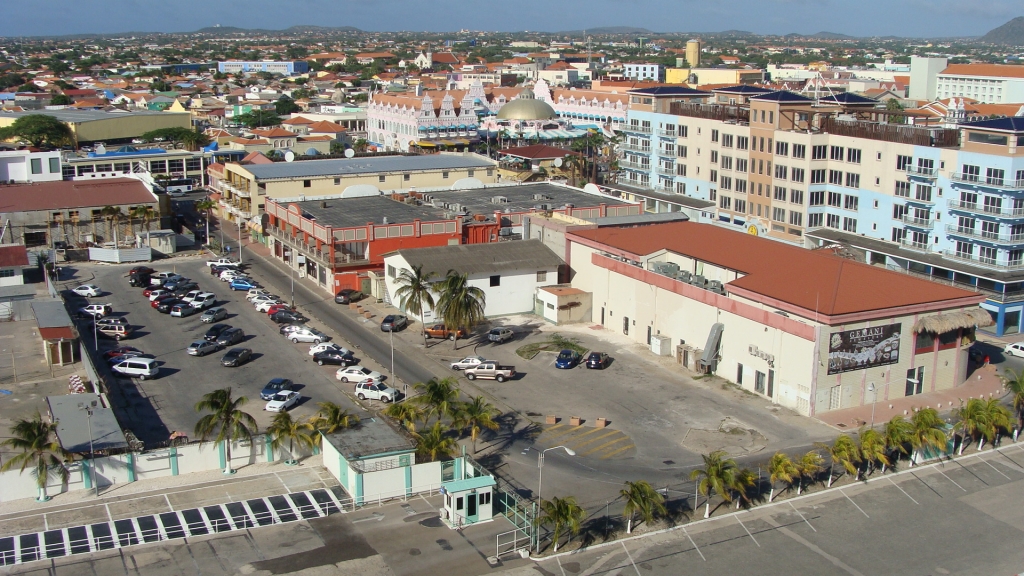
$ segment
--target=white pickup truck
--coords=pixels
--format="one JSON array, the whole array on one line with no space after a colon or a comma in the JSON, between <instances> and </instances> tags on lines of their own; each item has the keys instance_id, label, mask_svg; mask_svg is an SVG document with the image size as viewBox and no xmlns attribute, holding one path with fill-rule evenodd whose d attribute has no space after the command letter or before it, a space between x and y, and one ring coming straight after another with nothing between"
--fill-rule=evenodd
<instances>
[{"instance_id":1,"label":"white pickup truck","mask_svg":"<svg viewBox=\"0 0 1024 576\"><path fill-rule=\"evenodd\" d=\"M218 259L205 262L210 267L217 266L235 267L239 266L239 262L225 257L223 257Z\"/></svg>"},{"instance_id":2,"label":"white pickup truck","mask_svg":"<svg viewBox=\"0 0 1024 576\"><path fill-rule=\"evenodd\" d=\"M485 379L492 379L501 382L515 377L515 369L511 366L504 366L492 361L487 361L476 366L465 370L466 377L470 380L474 380L478 378Z\"/></svg>"}]
</instances>

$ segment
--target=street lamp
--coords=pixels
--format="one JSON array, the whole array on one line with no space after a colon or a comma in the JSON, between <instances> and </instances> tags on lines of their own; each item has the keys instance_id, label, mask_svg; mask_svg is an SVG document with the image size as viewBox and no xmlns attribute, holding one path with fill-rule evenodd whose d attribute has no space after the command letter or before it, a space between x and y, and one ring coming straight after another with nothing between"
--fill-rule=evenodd
<instances>
[{"instance_id":1,"label":"street lamp","mask_svg":"<svg viewBox=\"0 0 1024 576\"><path fill-rule=\"evenodd\" d=\"M394 332L393 326L389 331L389 335L391 351L391 365L390 376L392 381L397 387L397 381L395 375L395 368L394 355L395 353L393 336Z\"/></svg>"},{"instance_id":2,"label":"street lamp","mask_svg":"<svg viewBox=\"0 0 1024 576\"><path fill-rule=\"evenodd\" d=\"M538 502L542 501L541 495L542 485L542 474L546 452L552 450L562 448L570 456L576 456L576 452L567 446L561 445L538 451L538 468L539 474L537 498ZM536 552L539 553L540 549L540 537L538 533L536 541Z\"/></svg>"},{"instance_id":3,"label":"street lamp","mask_svg":"<svg viewBox=\"0 0 1024 576\"><path fill-rule=\"evenodd\" d=\"M242 261L242 243L241 220L241 215L236 216L236 221L238 229L238 236L239 252L238 257L240 265Z\"/></svg>"},{"instance_id":4,"label":"street lamp","mask_svg":"<svg viewBox=\"0 0 1024 576\"><path fill-rule=\"evenodd\" d=\"M90 471L96 495L99 498L99 488L97 480L96 465L94 455L93 435L91 425L91 419L94 410L97 406L97 400L93 400L87 404L83 403L78 403L78 409L86 411L87 415L89 435L90 453Z\"/></svg>"},{"instance_id":5,"label":"street lamp","mask_svg":"<svg viewBox=\"0 0 1024 576\"><path fill-rule=\"evenodd\" d=\"M873 394L872 407L871 418L871 422L870 426L873 428L875 412L875 405L877 397L877 389L873 383L869 383L867 390Z\"/></svg>"}]
</instances>

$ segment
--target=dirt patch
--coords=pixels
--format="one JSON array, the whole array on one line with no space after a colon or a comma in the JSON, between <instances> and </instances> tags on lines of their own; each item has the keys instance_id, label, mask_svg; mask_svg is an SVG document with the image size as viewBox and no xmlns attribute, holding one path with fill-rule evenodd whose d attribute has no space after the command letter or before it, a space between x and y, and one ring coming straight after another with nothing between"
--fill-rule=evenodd
<instances>
[{"instance_id":1,"label":"dirt patch","mask_svg":"<svg viewBox=\"0 0 1024 576\"><path fill-rule=\"evenodd\" d=\"M707 454L716 450L724 450L729 456L740 456L758 452L766 447L768 443L768 439L754 429L747 427L740 422L730 418L724 418L717 429L689 429L681 442L685 448L701 454Z\"/></svg>"}]
</instances>

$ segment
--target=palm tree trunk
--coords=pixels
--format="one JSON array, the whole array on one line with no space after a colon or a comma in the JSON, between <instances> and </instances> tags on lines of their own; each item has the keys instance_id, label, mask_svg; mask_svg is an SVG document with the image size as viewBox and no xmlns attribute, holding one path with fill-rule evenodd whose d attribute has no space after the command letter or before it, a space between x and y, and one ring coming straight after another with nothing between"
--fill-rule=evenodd
<instances>
[{"instance_id":1,"label":"palm tree trunk","mask_svg":"<svg viewBox=\"0 0 1024 576\"><path fill-rule=\"evenodd\" d=\"M632 520L633 516L634 515L630 514L627 520L627 534L631 534Z\"/></svg>"},{"instance_id":2,"label":"palm tree trunk","mask_svg":"<svg viewBox=\"0 0 1024 576\"><path fill-rule=\"evenodd\" d=\"M977 450L979 452L982 450L985 440L984 436L983 436L979 438Z\"/></svg>"},{"instance_id":3,"label":"palm tree trunk","mask_svg":"<svg viewBox=\"0 0 1024 576\"><path fill-rule=\"evenodd\" d=\"M774 494L774 485L772 485L770 489L770 491L768 501L770 503L772 502Z\"/></svg>"},{"instance_id":4,"label":"palm tree trunk","mask_svg":"<svg viewBox=\"0 0 1024 576\"><path fill-rule=\"evenodd\" d=\"M231 440L226 438L225 443L225 453L226 463L224 471L224 474L232 474L233 472L231 465Z\"/></svg>"},{"instance_id":5,"label":"palm tree trunk","mask_svg":"<svg viewBox=\"0 0 1024 576\"><path fill-rule=\"evenodd\" d=\"M706 504L704 516L705 519L709 517L710 513L710 493L706 502Z\"/></svg>"},{"instance_id":6,"label":"palm tree trunk","mask_svg":"<svg viewBox=\"0 0 1024 576\"><path fill-rule=\"evenodd\" d=\"M829 474L828 482L827 483L827 487L831 487L831 485L833 481L833 471L834 471L832 467L830 467Z\"/></svg>"}]
</instances>

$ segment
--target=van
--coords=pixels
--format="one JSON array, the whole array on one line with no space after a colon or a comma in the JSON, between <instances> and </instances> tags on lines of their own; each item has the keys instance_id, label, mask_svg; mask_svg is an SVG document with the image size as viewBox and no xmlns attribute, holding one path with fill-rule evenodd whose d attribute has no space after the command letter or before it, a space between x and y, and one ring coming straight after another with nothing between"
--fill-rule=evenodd
<instances>
[{"instance_id":1,"label":"van","mask_svg":"<svg viewBox=\"0 0 1024 576\"><path fill-rule=\"evenodd\" d=\"M133 330L132 326L125 324L98 324L96 330L99 335L107 338L111 338L119 341L130 336Z\"/></svg>"},{"instance_id":2,"label":"van","mask_svg":"<svg viewBox=\"0 0 1024 576\"><path fill-rule=\"evenodd\" d=\"M190 303L193 308L202 309L213 307L216 303L216 295L210 292L203 292L194 297Z\"/></svg>"},{"instance_id":3,"label":"van","mask_svg":"<svg viewBox=\"0 0 1024 576\"><path fill-rule=\"evenodd\" d=\"M148 378L156 378L159 372L159 368L156 359L135 357L136 358L130 358L120 363L113 366L112 370L120 374L131 377L137 377L141 380L145 380Z\"/></svg>"}]
</instances>

